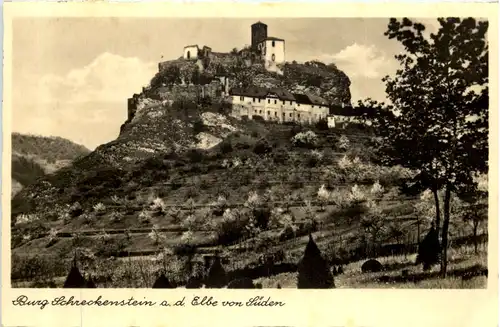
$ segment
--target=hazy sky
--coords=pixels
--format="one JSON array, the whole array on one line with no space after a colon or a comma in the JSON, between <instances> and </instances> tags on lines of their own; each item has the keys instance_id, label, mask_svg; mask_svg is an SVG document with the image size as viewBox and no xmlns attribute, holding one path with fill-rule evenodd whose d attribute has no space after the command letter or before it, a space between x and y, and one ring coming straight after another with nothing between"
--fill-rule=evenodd
<instances>
[{"instance_id":1,"label":"hazy sky","mask_svg":"<svg viewBox=\"0 0 500 327\"><path fill-rule=\"evenodd\" d=\"M236 19L108 18L16 18L13 23L13 131L24 133L62 136L93 149L100 144L105 143L117 137L120 125L125 121L127 114L127 98L147 84L157 70L158 62L180 57L184 46L190 44L208 45L215 51L229 51L235 47L240 48L250 43L250 25L260 19ZM394 73L398 66L393 56L401 51L399 43L384 36L389 19L351 19L343 18L295 19L266 19L262 21L268 25L268 35L286 39L286 61L303 61L317 59L327 63L333 62L351 78L351 91L353 102L363 98L371 97L380 100L385 99L384 88L381 77ZM435 32L438 25L437 20L418 19L428 27L429 32Z\"/></svg>"}]
</instances>

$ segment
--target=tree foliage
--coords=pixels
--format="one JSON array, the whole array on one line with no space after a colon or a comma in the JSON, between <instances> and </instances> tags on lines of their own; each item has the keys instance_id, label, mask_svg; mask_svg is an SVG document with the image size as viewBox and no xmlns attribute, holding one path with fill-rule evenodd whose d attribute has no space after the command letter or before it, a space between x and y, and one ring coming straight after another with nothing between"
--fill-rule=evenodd
<instances>
[{"instance_id":1,"label":"tree foliage","mask_svg":"<svg viewBox=\"0 0 500 327\"><path fill-rule=\"evenodd\" d=\"M397 39L403 46L406 52L396 56L401 66L393 77L385 77L386 91L390 105L369 101L360 104L361 107L371 107L376 109L371 117L379 137L379 153L385 163L392 165L398 164L418 172L413 182L419 190L429 189L435 194L436 230L441 230L443 255L442 272L446 276L446 252L448 245L448 233L452 193L474 192L478 184L473 180L477 173L488 172L488 46L486 38L488 23L470 18L439 18L440 28L436 34L431 34L429 39L424 36L425 26L405 18L401 20L391 18L385 35L390 39ZM439 190L444 190L443 209L443 222L441 227L440 203L438 195Z\"/></svg>"},{"instance_id":2,"label":"tree foliage","mask_svg":"<svg viewBox=\"0 0 500 327\"><path fill-rule=\"evenodd\" d=\"M334 288L334 280L326 260L322 256L320 251L313 239L311 235L309 235L309 241L306 247L303 257L299 263L298 270L298 281L297 285L299 289L309 289Z\"/></svg>"}]
</instances>

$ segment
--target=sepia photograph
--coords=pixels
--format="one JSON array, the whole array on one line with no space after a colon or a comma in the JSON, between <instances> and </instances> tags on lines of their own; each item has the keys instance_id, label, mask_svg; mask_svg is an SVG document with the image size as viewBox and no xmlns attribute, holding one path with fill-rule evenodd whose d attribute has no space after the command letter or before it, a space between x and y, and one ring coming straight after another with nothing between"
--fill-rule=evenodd
<instances>
[{"instance_id":1,"label":"sepia photograph","mask_svg":"<svg viewBox=\"0 0 500 327\"><path fill-rule=\"evenodd\" d=\"M489 141L489 19L482 17L271 17L17 17L12 20L12 69L10 236L10 279L12 288L331 289L486 289L488 284Z\"/></svg>"}]
</instances>

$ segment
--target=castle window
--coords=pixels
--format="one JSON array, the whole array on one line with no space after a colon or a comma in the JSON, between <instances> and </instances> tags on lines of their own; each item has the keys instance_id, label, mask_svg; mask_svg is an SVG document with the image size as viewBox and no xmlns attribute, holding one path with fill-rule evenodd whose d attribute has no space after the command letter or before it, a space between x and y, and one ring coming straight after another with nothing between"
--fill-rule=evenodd
<instances>
[{"instance_id":1,"label":"castle window","mask_svg":"<svg viewBox=\"0 0 500 327\"><path fill-rule=\"evenodd\" d=\"M259 110L259 114L262 114L262 110Z\"/></svg>"},{"instance_id":2,"label":"castle window","mask_svg":"<svg viewBox=\"0 0 500 327\"><path fill-rule=\"evenodd\" d=\"M191 54L190 56L190 51L187 51L187 59L191 59L190 58Z\"/></svg>"},{"instance_id":3,"label":"castle window","mask_svg":"<svg viewBox=\"0 0 500 327\"><path fill-rule=\"evenodd\" d=\"M299 107L300 107L300 103L296 105L298 106Z\"/></svg>"},{"instance_id":4,"label":"castle window","mask_svg":"<svg viewBox=\"0 0 500 327\"><path fill-rule=\"evenodd\" d=\"M275 54L272 54L272 61L275 61Z\"/></svg>"},{"instance_id":5,"label":"castle window","mask_svg":"<svg viewBox=\"0 0 500 327\"><path fill-rule=\"evenodd\" d=\"M277 116L277 112L275 112L275 116Z\"/></svg>"},{"instance_id":6,"label":"castle window","mask_svg":"<svg viewBox=\"0 0 500 327\"><path fill-rule=\"evenodd\" d=\"M259 104L261 101L260 97L258 100Z\"/></svg>"},{"instance_id":7,"label":"castle window","mask_svg":"<svg viewBox=\"0 0 500 327\"><path fill-rule=\"evenodd\" d=\"M268 99L268 104L270 104L270 99Z\"/></svg>"},{"instance_id":8,"label":"castle window","mask_svg":"<svg viewBox=\"0 0 500 327\"><path fill-rule=\"evenodd\" d=\"M274 104L277 104L277 100L274 100Z\"/></svg>"},{"instance_id":9,"label":"castle window","mask_svg":"<svg viewBox=\"0 0 500 327\"><path fill-rule=\"evenodd\" d=\"M255 104L255 98L252 98L252 99Z\"/></svg>"},{"instance_id":10,"label":"castle window","mask_svg":"<svg viewBox=\"0 0 500 327\"><path fill-rule=\"evenodd\" d=\"M292 117L292 113L291 114L290 112L289 117Z\"/></svg>"},{"instance_id":11,"label":"castle window","mask_svg":"<svg viewBox=\"0 0 500 327\"><path fill-rule=\"evenodd\" d=\"M244 101L244 96L240 96L240 100L243 101Z\"/></svg>"},{"instance_id":12,"label":"castle window","mask_svg":"<svg viewBox=\"0 0 500 327\"><path fill-rule=\"evenodd\" d=\"M292 101L290 101L290 105L292 105Z\"/></svg>"},{"instance_id":13,"label":"castle window","mask_svg":"<svg viewBox=\"0 0 500 327\"><path fill-rule=\"evenodd\" d=\"M300 114L297 114L297 117L300 118Z\"/></svg>"},{"instance_id":14,"label":"castle window","mask_svg":"<svg viewBox=\"0 0 500 327\"><path fill-rule=\"evenodd\" d=\"M314 105L312 105L312 108L314 108Z\"/></svg>"},{"instance_id":15,"label":"castle window","mask_svg":"<svg viewBox=\"0 0 500 327\"><path fill-rule=\"evenodd\" d=\"M272 41L272 47L275 47L275 41Z\"/></svg>"}]
</instances>

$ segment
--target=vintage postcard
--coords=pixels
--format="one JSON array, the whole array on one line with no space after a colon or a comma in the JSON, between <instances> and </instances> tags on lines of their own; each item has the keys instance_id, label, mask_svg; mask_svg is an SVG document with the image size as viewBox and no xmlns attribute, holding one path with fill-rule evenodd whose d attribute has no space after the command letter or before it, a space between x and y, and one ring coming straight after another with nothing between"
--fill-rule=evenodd
<instances>
[{"instance_id":1,"label":"vintage postcard","mask_svg":"<svg viewBox=\"0 0 500 327\"><path fill-rule=\"evenodd\" d=\"M497 326L498 248L498 21L498 4L237 4L215 3L193 4L26 3L5 5L2 194L2 320L4 326L315 326Z\"/></svg>"}]
</instances>

